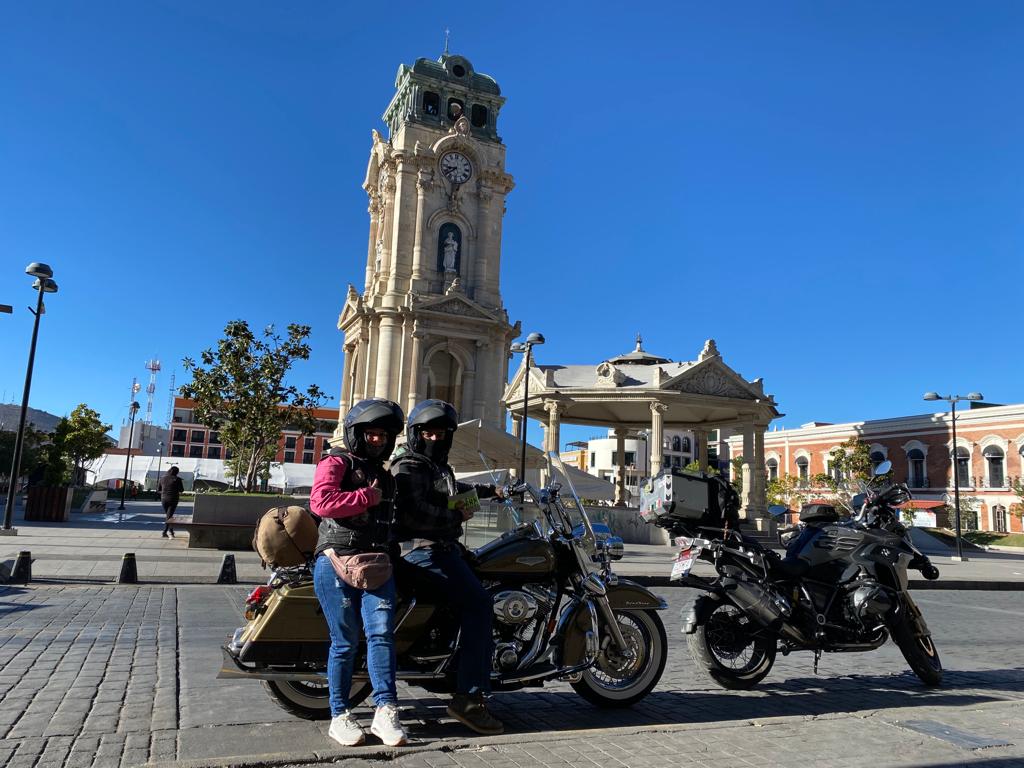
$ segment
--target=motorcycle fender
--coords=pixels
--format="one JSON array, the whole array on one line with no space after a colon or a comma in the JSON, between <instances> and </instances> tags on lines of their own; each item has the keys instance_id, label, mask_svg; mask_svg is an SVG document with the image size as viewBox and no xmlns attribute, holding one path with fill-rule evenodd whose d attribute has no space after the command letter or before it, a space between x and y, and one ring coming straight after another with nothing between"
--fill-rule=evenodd
<instances>
[{"instance_id":1,"label":"motorcycle fender","mask_svg":"<svg viewBox=\"0 0 1024 768\"><path fill-rule=\"evenodd\" d=\"M668 608L666 601L639 584L625 579L620 579L617 584L607 586L607 597L612 610L645 610L650 609L663 610Z\"/></svg>"},{"instance_id":2,"label":"motorcycle fender","mask_svg":"<svg viewBox=\"0 0 1024 768\"><path fill-rule=\"evenodd\" d=\"M696 632L697 627L704 623L719 604L719 599L713 595L703 595L695 599L691 607L683 613L682 620L682 634L692 634Z\"/></svg>"},{"instance_id":3,"label":"motorcycle fender","mask_svg":"<svg viewBox=\"0 0 1024 768\"><path fill-rule=\"evenodd\" d=\"M904 591L901 597L908 614L909 621L914 633L915 637L929 637L931 633L926 623L922 612L913 600L908 592Z\"/></svg>"},{"instance_id":4,"label":"motorcycle fender","mask_svg":"<svg viewBox=\"0 0 1024 768\"><path fill-rule=\"evenodd\" d=\"M588 605L581 601L569 606L560 618L556 635L551 641L556 649L554 661L557 666L563 668L574 667L583 663L587 657L588 634L596 638L598 628Z\"/></svg>"}]
</instances>

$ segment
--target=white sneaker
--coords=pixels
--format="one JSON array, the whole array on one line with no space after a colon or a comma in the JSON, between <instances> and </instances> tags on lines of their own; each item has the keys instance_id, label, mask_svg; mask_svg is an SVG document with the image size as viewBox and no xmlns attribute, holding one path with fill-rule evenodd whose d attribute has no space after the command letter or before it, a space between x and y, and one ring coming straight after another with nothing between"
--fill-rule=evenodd
<instances>
[{"instance_id":1,"label":"white sneaker","mask_svg":"<svg viewBox=\"0 0 1024 768\"><path fill-rule=\"evenodd\" d=\"M393 704L384 704L376 709L375 715L370 728L371 733L379 737L386 746L399 746L407 743L408 737L399 720L399 714L397 706Z\"/></svg>"},{"instance_id":2,"label":"white sneaker","mask_svg":"<svg viewBox=\"0 0 1024 768\"><path fill-rule=\"evenodd\" d=\"M328 732L329 736L343 746L354 746L362 744L365 739L365 733L350 710L346 711L332 719Z\"/></svg>"}]
</instances>

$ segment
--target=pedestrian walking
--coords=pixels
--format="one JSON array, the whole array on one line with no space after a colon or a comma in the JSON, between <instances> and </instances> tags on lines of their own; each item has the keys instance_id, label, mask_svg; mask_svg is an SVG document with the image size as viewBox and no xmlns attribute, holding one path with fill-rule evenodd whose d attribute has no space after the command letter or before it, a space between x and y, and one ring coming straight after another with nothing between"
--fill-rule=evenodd
<instances>
[{"instance_id":1,"label":"pedestrian walking","mask_svg":"<svg viewBox=\"0 0 1024 768\"><path fill-rule=\"evenodd\" d=\"M178 504L180 496L184 489L182 481L179 476L179 467L171 466L163 477L159 480L158 488L165 517L165 525L161 536L174 538L174 532L170 522Z\"/></svg>"}]
</instances>

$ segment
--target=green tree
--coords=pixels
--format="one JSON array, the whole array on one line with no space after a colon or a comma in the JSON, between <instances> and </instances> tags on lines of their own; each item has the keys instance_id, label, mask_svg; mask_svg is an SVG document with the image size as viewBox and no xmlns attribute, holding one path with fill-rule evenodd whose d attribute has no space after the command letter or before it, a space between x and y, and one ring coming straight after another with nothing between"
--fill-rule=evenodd
<instances>
[{"instance_id":1,"label":"green tree","mask_svg":"<svg viewBox=\"0 0 1024 768\"><path fill-rule=\"evenodd\" d=\"M20 476L27 476L45 459L45 451L43 447L48 438L48 434L34 428L33 424L28 423L25 428L20 466ZM0 476L6 479L2 485L6 488L12 466L16 437L16 431L0 431Z\"/></svg>"},{"instance_id":2,"label":"green tree","mask_svg":"<svg viewBox=\"0 0 1024 768\"><path fill-rule=\"evenodd\" d=\"M831 450L829 455L830 473L816 473L812 478L812 486L825 490L825 494L834 502L853 512L851 500L873 476L873 469L870 457L870 445L852 437Z\"/></svg>"},{"instance_id":3,"label":"green tree","mask_svg":"<svg viewBox=\"0 0 1024 768\"><path fill-rule=\"evenodd\" d=\"M113 426L102 423L99 413L89 408L83 402L73 410L69 417L61 418L54 431L52 438L52 449L54 453L50 461L55 467L62 460L70 463L71 480L74 485L84 484L85 464L101 457L109 442L106 434Z\"/></svg>"},{"instance_id":4,"label":"green tree","mask_svg":"<svg viewBox=\"0 0 1024 768\"><path fill-rule=\"evenodd\" d=\"M233 456L227 462L228 468L244 491L253 491L259 480L267 478L276 453L280 432L286 427L309 435L316 431L317 423L314 411L324 400L323 392L314 384L302 391L284 381L295 361L308 359L311 351L307 341L311 331L310 326L294 324L287 325L287 339L276 334L272 325L264 329L262 339L256 336L245 321L237 320L228 323L215 349L206 349L200 355L200 363L186 357L182 364L192 375L192 381L180 388L181 394L195 401L195 417L200 423L219 430L222 443Z\"/></svg>"},{"instance_id":5,"label":"green tree","mask_svg":"<svg viewBox=\"0 0 1024 768\"><path fill-rule=\"evenodd\" d=\"M780 504L792 509L799 509L807 500L807 491L803 487L799 477L787 473L768 481L766 488L767 500L769 504Z\"/></svg>"}]
</instances>

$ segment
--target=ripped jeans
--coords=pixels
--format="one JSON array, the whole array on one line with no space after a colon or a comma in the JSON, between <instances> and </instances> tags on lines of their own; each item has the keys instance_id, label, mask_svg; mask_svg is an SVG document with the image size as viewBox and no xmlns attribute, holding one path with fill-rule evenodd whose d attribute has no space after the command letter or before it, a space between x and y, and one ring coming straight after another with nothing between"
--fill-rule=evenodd
<instances>
[{"instance_id":1,"label":"ripped jeans","mask_svg":"<svg viewBox=\"0 0 1024 768\"><path fill-rule=\"evenodd\" d=\"M331 713L333 718L350 708L349 696L359 644L361 624L367 640L367 664L376 706L397 703L396 682L396 664L393 635L394 627L395 586L393 577L377 590L366 591L351 587L338 577L327 557L320 554L314 564L314 589L323 611L331 639L327 670Z\"/></svg>"}]
</instances>

